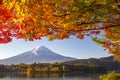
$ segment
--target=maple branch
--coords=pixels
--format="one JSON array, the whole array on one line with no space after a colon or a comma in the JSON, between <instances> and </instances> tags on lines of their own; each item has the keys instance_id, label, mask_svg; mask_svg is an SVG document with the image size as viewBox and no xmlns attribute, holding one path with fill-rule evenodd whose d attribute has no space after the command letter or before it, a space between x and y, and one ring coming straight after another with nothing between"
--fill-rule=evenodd
<instances>
[{"instance_id":1,"label":"maple branch","mask_svg":"<svg viewBox=\"0 0 120 80\"><path fill-rule=\"evenodd\" d=\"M106 26L106 27L94 28L82 30L69 30L61 28L54 28L57 29L64 30L70 32L74 32L87 31L92 31L97 30L101 30L109 28L118 27L120 27L120 24L115 24L117 25Z\"/></svg>"},{"instance_id":2,"label":"maple branch","mask_svg":"<svg viewBox=\"0 0 120 80\"><path fill-rule=\"evenodd\" d=\"M96 1L94 1L91 3L92 4L86 7L81 8L84 10L86 8L90 8L91 10L92 5L94 8L93 3L94 5ZM64 13L66 14L55 15L55 14L52 16L59 17L63 17L71 14L69 13L70 14ZM79 12L77 11L74 10L70 11L71 13L75 12ZM82 12L81 14L83 14ZM85 12L86 12L86 11L85 10Z\"/></svg>"},{"instance_id":3,"label":"maple branch","mask_svg":"<svg viewBox=\"0 0 120 80\"><path fill-rule=\"evenodd\" d=\"M98 10L99 10L104 8L113 2L113 1L110 2L103 6L104 5L93 4L96 2L92 2L94 3L89 6L85 8L87 9L83 8L84 11L80 13L81 14L77 17L82 17L83 14L89 11L97 12L95 11ZM93 8L96 7L95 9Z\"/></svg>"},{"instance_id":4,"label":"maple branch","mask_svg":"<svg viewBox=\"0 0 120 80\"><path fill-rule=\"evenodd\" d=\"M101 23L105 23L105 21L95 21L91 22L78 22L77 26L78 24L78 26L82 25L91 24Z\"/></svg>"},{"instance_id":5,"label":"maple branch","mask_svg":"<svg viewBox=\"0 0 120 80\"><path fill-rule=\"evenodd\" d=\"M109 28L118 27L120 27L120 24L115 24L117 25L114 25L103 27L90 29L80 30L75 30L76 32L83 31L88 31L97 30L101 30ZM74 31L72 30L66 30L69 31Z\"/></svg>"},{"instance_id":6,"label":"maple branch","mask_svg":"<svg viewBox=\"0 0 120 80\"><path fill-rule=\"evenodd\" d=\"M55 15L56 14L52 15L56 17L61 17L66 16L71 14L67 14Z\"/></svg>"}]
</instances>

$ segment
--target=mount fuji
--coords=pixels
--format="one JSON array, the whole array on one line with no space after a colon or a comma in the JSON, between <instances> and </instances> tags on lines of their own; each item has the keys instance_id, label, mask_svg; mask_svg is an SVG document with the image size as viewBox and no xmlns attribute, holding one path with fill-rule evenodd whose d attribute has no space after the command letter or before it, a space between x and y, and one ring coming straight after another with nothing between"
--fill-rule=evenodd
<instances>
[{"instance_id":1,"label":"mount fuji","mask_svg":"<svg viewBox=\"0 0 120 80\"><path fill-rule=\"evenodd\" d=\"M43 46L39 47L37 47L32 50L28 51L16 56L4 59L0 60L0 64L18 64L23 63L30 64L35 62L38 63L47 63L62 62L67 61L76 60L76 58L68 57L58 54Z\"/></svg>"}]
</instances>

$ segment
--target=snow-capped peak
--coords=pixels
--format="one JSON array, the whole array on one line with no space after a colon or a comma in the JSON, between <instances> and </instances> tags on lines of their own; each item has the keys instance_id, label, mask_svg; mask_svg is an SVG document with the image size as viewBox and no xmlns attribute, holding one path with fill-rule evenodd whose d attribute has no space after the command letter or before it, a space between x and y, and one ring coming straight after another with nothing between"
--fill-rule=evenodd
<instances>
[{"instance_id":1,"label":"snow-capped peak","mask_svg":"<svg viewBox=\"0 0 120 80\"><path fill-rule=\"evenodd\" d=\"M7 59L1 60L0 59L0 63L5 64L16 64L25 63L30 64L35 62L38 63L47 63L60 62L72 60L75 60L75 58L67 57L61 55L56 53L49 49L43 46L39 47L41 46L39 46L37 47L32 50L22 53L21 54Z\"/></svg>"},{"instance_id":2,"label":"snow-capped peak","mask_svg":"<svg viewBox=\"0 0 120 80\"><path fill-rule=\"evenodd\" d=\"M38 48L39 50L44 51L48 50L49 49L44 46L42 46Z\"/></svg>"},{"instance_id":3,"label":"snow-capped peak","mask_svg":"<svg viewBox=\"0 0 120 80\"><path fill-rule=\"evenodd\" d=\"M48 52L47 51L49 52L50 50L47 48L43 46L39 46L35 48L31 51L36 55L38 55L36 54L42 51Z\"/></svg>"}]
</instances>

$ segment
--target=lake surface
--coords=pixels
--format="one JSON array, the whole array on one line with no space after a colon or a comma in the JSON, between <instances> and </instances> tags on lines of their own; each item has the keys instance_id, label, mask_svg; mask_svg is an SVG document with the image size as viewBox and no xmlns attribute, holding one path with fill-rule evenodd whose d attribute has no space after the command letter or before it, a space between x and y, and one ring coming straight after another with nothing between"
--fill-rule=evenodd
<instances>
[{"instance_id":1,"label":"lake surface","mask_svg":"<svg viewBox=\"0 0 120 80\"><path fill-rule=\"evenodd\" d=\"M0 73L0 80L99 80L99 76L101 75L97 74L82 74L70 73L72 74L68 73L60 74L56 73L52 74L54 73L47 74L49 73L43 73L39 74L41 73L37 74L39 73L33 74L20 74L6 73Z\"/></svg>"}]
</instances>

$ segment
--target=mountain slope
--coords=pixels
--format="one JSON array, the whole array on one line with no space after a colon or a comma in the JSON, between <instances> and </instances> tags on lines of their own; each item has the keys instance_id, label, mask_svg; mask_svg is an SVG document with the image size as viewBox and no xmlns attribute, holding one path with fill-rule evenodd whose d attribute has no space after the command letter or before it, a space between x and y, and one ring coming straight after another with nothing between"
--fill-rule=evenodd
<instances>
[{"instance_id":1,"label":"mountain slope","mask_svg":"<svg viewBox=\"0 0 120 80\"><path fill-rule=\"evenodd\" d=\"M0 60L0 64L14 64L25 63L30 64L35 62L38 63L46 63L61 62L66 61L75 60L75 58L67 57L63 56L58 54L43 46L39 47L37 47L30 51L25 52L19 55L12 57L6 59Z\"/></svg>"},{"instance_id":2,"label":"mountain slope","mask_svg":"<svg viewBox=\"0 0 120 80\"><path fill-rule=\"evenodd\" d=\"M116 61L113 56L108 56L110 57L105 57L97 59L97 58L84 59L80 59L71 61L63 62L63 64L84 64L95 65L103 67L110 71L114 71L112 70L116 71L120 71L120 62Z\"/></svg>"}]
</instances>

